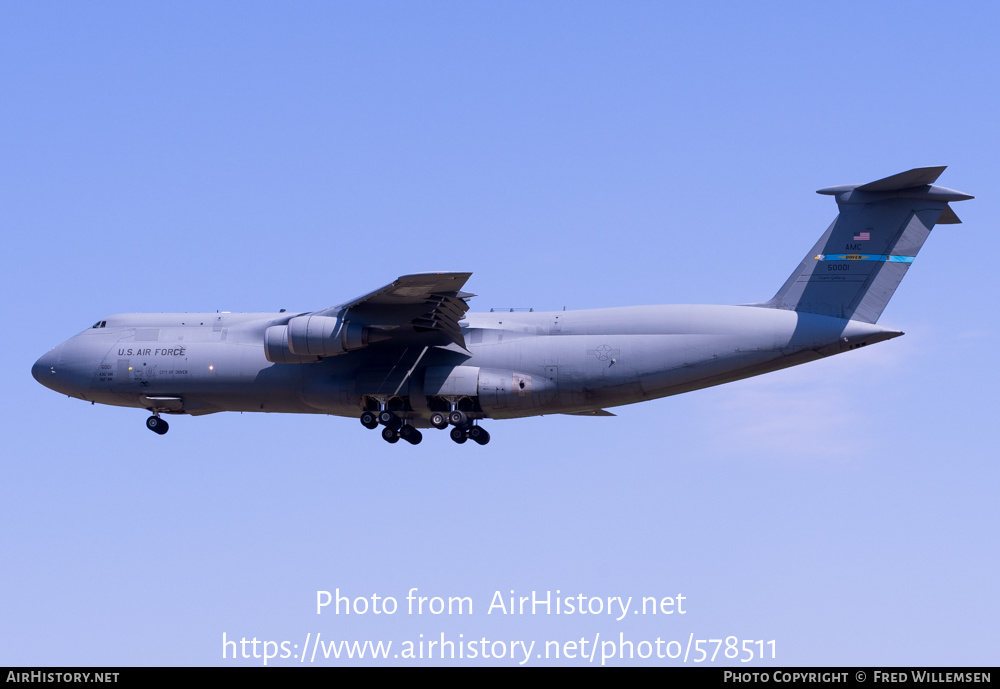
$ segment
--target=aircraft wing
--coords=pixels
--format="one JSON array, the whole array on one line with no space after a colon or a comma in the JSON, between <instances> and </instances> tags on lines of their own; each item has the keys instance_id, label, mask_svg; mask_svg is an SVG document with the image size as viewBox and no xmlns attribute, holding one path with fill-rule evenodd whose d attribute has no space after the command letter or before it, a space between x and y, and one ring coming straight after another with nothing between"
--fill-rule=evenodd
<instances>
[{"instance_id":1,"label":"aircraft wing","mask_svg":"<svg viewBox=\"0 0 1000 689\"><path fill-rule=\"evenodd\" d=\"M317 312L313 315L338 317L353 324L365 326L380 334L377 340L404 345L429 345L455 343L466 349L465 341L458 323L469 309L468 299L476 295L461 290L471 273L426 273L401 276L391 283L351 301Z\"/></svg>"}]
</instances>

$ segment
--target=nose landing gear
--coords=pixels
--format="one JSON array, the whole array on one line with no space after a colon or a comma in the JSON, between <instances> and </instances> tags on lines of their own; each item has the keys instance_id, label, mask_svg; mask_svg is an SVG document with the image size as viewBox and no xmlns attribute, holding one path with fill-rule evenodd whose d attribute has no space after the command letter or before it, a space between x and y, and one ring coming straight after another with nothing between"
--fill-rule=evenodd
<instances>
[{"instance_id":1,"label":"nose landing gear","mask_svg":"<svg viewBox=\"0 0 1000 689\"><path fill-rule=\"evenodd\" d=\"M159 417L159 416L155 414L147 418L146 427L150 430L160 435L164 435L169 430L169 426L167 422Z\"/></svg>"}]
</instances>

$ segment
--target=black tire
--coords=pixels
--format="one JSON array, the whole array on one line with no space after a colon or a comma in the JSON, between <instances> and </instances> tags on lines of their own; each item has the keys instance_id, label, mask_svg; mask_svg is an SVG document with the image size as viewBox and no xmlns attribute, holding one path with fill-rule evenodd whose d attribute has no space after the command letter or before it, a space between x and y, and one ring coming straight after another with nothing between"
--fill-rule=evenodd
<instances>
[{"instance_id":1,"label":"black tire","mask_svg":"<svg viewBox=\"0 0 1000 689\"><path fill-rule=\"evenodd\" d=\"M468 417L466 413L460 410L454 410L449 415L449 422L453 425L457 427L465 426L468 422Z\"/></svg>"},{"instance_id":2,"label":"black tire","mask_svg":"<svg viewBox=\"0 0 1000 689\"><path fill-rule=\"evenodd\" d=\"M468 438L466 431L458 427L454 427L450 432L450 436L453 441L459 444L462 444L466 442Z\"/></svg>"},{"instance_id":3,"label":"black tire","mask_svg":"<svg viewBox=\"0 0 1000 689\"><path fill-rule=\"evenodd\" d=\"M376 414L369 411L364 411L360 417L360 421L363 426L371 430L376 428L379 424L378 418Z\"/></svg>"},{"instance_id":4,"label":"black tire","mask_svg":"<svg viewBox=\"0 0 1000 689\"><path fill-rule=\"evenodd\" d=\"M387 442L391 444L398 442L399 438L399 434L393 429L387 427L382 430L381 435L383 439Z\"/></svg>"},{"instance_id":5,"label":"black tire","mask_svg":"<svg viewBox=\"0 0 1000 689\"><path fill-rule=\"evenodd\" d=\"M486 445L490 440L490 435L486 430L479 426L473 426L469 431L469 438L481 445Z\"/></svg>"},{"instance_id":6,"label":"black tire","mask_svg":"<svg viewBox=\"0 0 1000 689\"><path fill-rule=\"evenodd\" d=\"M416 445L420 443L422 439L422 435L419 430L412 426L408 425L404 425L400 430L400 438L408 442L413 445Z\"/></svg>"},{"instance_id":7,"label":"black tire","mask_svg":"<svg viewBox=\"0 0 1000 689\"><path fill-rule=\"evenodd\" d=\"M383 425L395 431L399 429L402 425L402 420L394 413L390 411L381 411L378 416L378 421Z\"/></svg>"},{"instance_id":8,"label":"black tire","mask_svg":"<svg viewBox=\"0 0 1000 689\"><path fill-rule=\"evenodd\" d=\"M442 412L433 412L430 418L430 422L432 426L440 430L446 428L448 425L448 417Z\"/></svg>"},{"instance_id":9,"label":"black tire","mask_svg":"<svg viewBox=\"0 0 1000 689\"><path fill-rule=\"evenodd\" d=\"M169 426L166 421L156 416L149 416L146 422L146 425L148 429L160 435L164 434L169 430Z\"/></svg>"}]
</instances>

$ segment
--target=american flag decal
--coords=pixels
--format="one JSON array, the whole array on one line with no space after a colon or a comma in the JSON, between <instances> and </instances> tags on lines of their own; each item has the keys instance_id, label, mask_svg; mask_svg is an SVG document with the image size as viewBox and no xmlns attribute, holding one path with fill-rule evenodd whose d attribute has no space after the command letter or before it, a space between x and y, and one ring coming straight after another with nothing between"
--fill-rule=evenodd
<instances>
[{"instance_id":1,"label":"american flag decal","mask_svg":"<svg viewBox=\"0 0 1000 689\"><path fill-rule=\"evenodd\" d=\"M854 236L853 239L855 241L870 241L870 232L866 231L865 232L861 232Z\"/></svg>"}]
</instances>

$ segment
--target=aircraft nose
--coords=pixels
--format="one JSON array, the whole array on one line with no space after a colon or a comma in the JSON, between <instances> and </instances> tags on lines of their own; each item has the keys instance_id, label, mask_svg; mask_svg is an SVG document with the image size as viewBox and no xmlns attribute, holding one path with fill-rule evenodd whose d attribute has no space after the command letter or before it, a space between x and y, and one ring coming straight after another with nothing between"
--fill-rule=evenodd
<instances>
[{"instance_id":1,"label":"aircraft nose","mask_svg":"<svg viewBox=\"0 0 1000 689\"><path fill-rule=\"evenodd\" d=\"M58 370L60 366L60 351L62 344L39 358L32 367L32 375L40 384L55 390L58 378Z\"/></svg>"}]
</instances>

